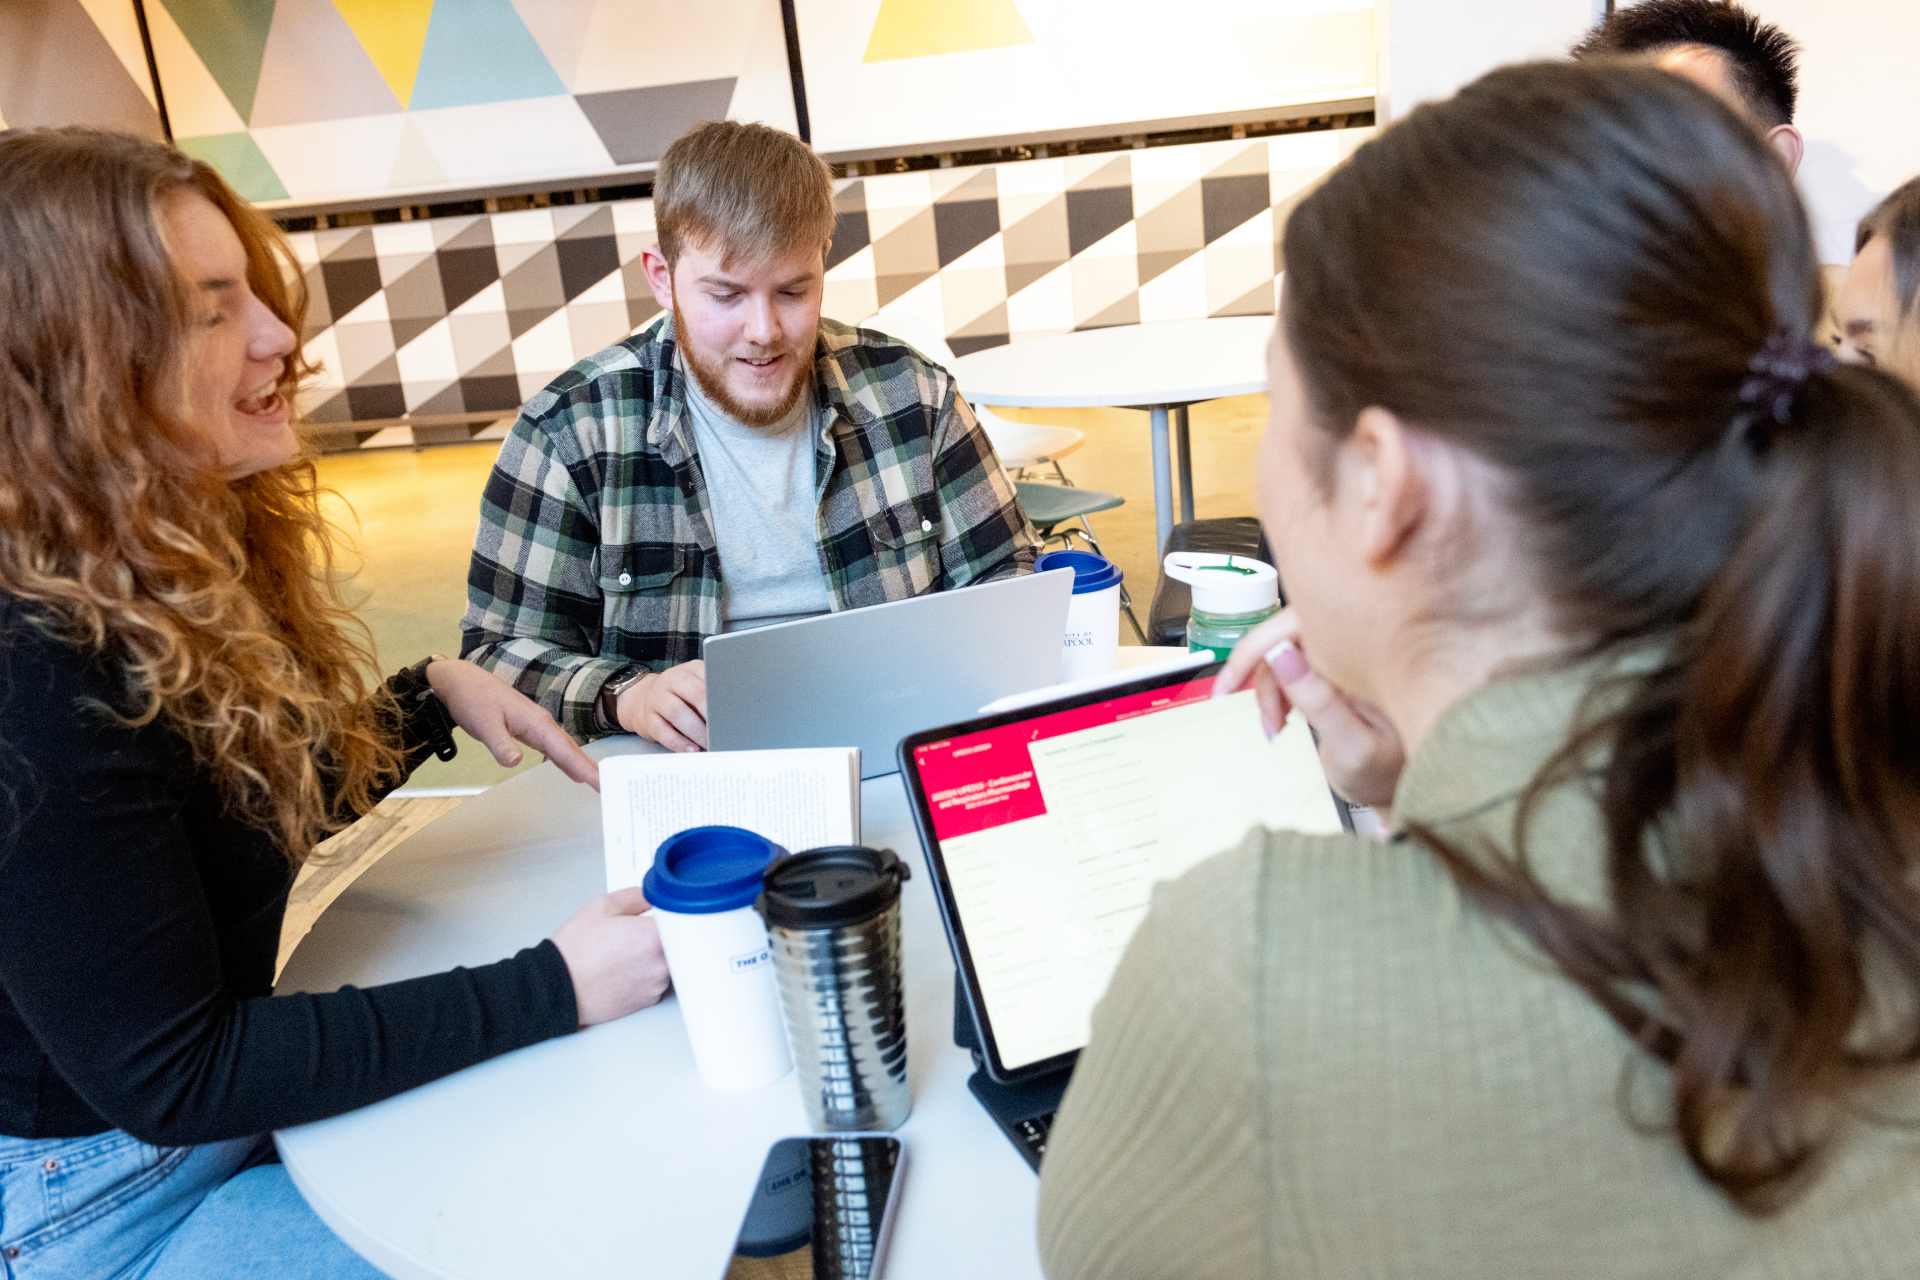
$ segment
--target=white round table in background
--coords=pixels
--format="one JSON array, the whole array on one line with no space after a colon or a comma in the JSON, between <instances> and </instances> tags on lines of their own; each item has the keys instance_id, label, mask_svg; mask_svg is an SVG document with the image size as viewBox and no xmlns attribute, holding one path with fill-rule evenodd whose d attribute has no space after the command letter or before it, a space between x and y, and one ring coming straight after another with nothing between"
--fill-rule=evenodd
<instances>
[{"instance_id":1,"label":"white round table in background","mask_svg":"<svg viewBox=\"0 0 1920 1280\"><path fill-rule=\"evenodd\" d=\"M322 1219L356 1251L401 1280L502 1280L622 1277L720 1280L761 1160L774 1140L809 1132L793 1077L758 1090L724 1094L700 1086L674 1000L627 1018L511 1053L355 1112L282 1131L275 1138L293 1181ZM543 764L472 798L389 853L328 908L288 961L279 991L327 991L348 983L362 986L497 960L546 936L606 885L598 796ZM883 1273L898 1278L1038 1276L1034 1238L1036 1177L966 1089L971 1059L952 1043L953 966L900 779L890 774L862 785L862 840L898 851L914 869L903 894L903 941L913 1113L901 1131L907 1163ZM1136 668L1181 655L1178 650L1122 648L1115 665ZM595 756L654 749L634 737L593 743Z\"/></svg>"},{"instance_id":2,"label":"white round table in background","mask_svg":"<svg viewBox=\"0 0 1920 1280\"><path fill-rule=\"evenodd\" d=\"M1022 339L957 358L951 367L961 393L972 403L990 406L1059 407L1121 407L1147 410L1151 419L1155 513L1159 547L1163 549L1175 520L1170 412L1178 425L1180 521L1195 518L1188 405L1267 389L1266 349L1275 321L1271 314L1125 325Z\"/></svg>"}]
</instances>

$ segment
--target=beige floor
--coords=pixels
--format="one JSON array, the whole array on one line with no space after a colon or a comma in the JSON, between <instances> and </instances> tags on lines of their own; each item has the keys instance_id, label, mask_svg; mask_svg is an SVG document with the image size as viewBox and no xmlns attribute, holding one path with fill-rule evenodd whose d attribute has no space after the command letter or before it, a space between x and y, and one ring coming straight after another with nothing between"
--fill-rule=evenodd
<instances>
[{"instance_id":1,"label":"beige floor","mask_svg":"<svg viewBox=\"0 0 1920 1280\"><path fill-rule=\"evenodd\" d=\"M1142 623L1159 574L1154 517L1149 421L1147 413L1130 410L994 410L1020 420L1075 427L1087 432L1085 444L1062 462L1074 484L1117 493L1127 505L1092 518L1094 528L1104 550L1122 568ZM1202 517L1254 513L1251 479L1254 449L1267 417L1267 398L1260 395L1223 399L1191 408L1196 509ZM1123 625L1122 638L1132 639Z\"/></svg>"}]
</instances>

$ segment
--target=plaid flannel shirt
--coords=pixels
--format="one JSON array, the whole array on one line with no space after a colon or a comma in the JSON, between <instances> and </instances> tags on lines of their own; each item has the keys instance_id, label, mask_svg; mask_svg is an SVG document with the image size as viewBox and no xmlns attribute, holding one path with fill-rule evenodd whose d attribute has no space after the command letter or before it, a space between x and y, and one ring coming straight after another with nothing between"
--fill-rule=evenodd
<instances>
[{"instance_id":1,"label":"plaid flannel shirt","mask_svg":"<svg viewBox=\"0 0 1920 1280\"><path fill-rule=\"evenodd\" d=\"M678 364L670 314L650 327L578 363L528 402L507 436L485 489L469 575L462 652L539 702L577 737L608 731L596 711L602 684L632 662L657 670L701 657L702 639L719 631L722 580L704 476L694 451L683 375ZM824 424L817 446L819 556L836 612L1032 571L1036 538L979 423L948 372L893 338L822 319L812 383Z\"/></svg>"}]
</instances>

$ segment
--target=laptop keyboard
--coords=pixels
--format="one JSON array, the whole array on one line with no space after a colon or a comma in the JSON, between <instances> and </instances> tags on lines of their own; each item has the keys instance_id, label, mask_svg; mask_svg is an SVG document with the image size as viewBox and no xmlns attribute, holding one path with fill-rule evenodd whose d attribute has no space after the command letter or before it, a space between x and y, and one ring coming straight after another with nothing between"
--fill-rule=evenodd
<instances>
[{"instance_id":1,"label":"laptop keyboard","mask_svg":"<svg viewBox=\"0 0 1920 1280\"><path fill-rule=\"evenodd\" d=\"M1056 1113L1048 1112L1037 1116L1014 1121L1008 1131L1029 1163L1037 1170L1047 1150L1048 1136Z\"/></svg>"}]
</instances>

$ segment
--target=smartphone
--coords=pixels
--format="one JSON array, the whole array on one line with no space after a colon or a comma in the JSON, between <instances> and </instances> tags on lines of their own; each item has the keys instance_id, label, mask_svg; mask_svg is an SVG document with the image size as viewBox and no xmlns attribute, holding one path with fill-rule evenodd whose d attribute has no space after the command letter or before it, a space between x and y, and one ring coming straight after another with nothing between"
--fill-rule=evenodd
<instances>
[{"instance_id":1,"label":"smartphone","mask_svg":"<svg viewBox=\"0 0 1920 1280\"><path fill-rule=\"evenodd\" d=\"M788 1138L775 1142L768 1152L747 1205L724 1280L807 1277L819 1280L869 1280L879 1274L902 1171L902 1144L891 1134L847 1134Z\"/></svg>"}]
</instances>

